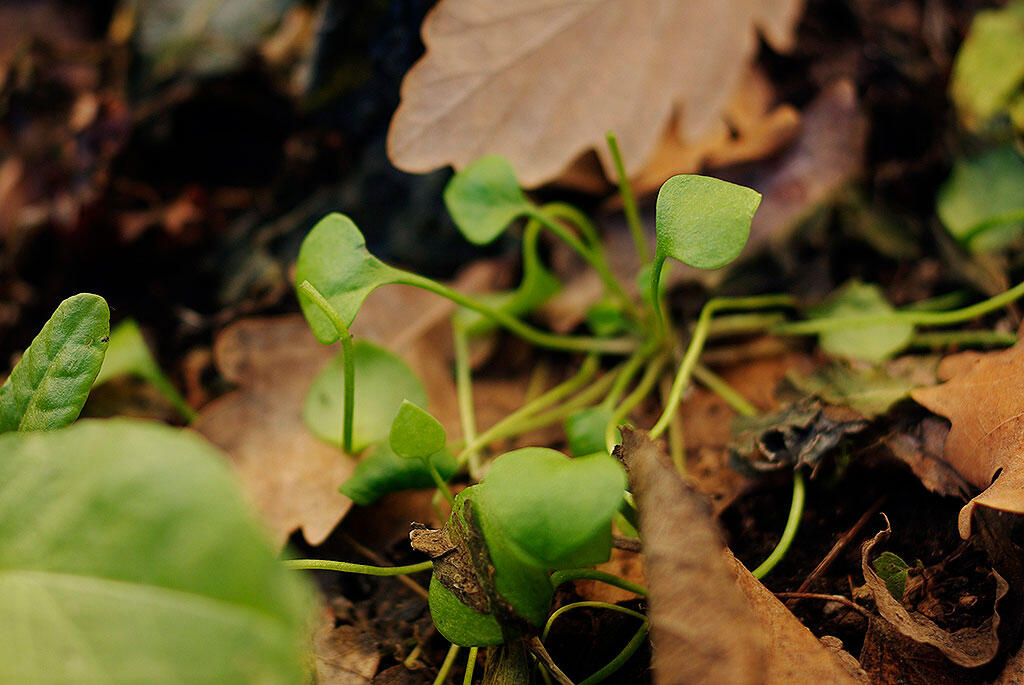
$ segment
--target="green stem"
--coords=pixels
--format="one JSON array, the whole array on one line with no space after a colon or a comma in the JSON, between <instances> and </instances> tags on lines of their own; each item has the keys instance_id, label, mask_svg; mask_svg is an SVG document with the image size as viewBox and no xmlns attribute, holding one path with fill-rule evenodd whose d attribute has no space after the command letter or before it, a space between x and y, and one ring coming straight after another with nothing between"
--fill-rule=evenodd
<instances>
[{"instance_id":1,"label":"green stem","mask_svg":"<svg viewBox=\"0 0 1024 685\"><path fill-rule=\"evenodd\" d=\"M1018 340L1016 333L990 330L964 330L960 331L934 331L915 334L911 340L909 346L917 348L940 348L953 345L968 347L1008 346L1014 345Z\"/></svg>"},{"instance_id":2,"label":"green stem","mask_svg":"<svg viewBox=\"0 0 1024 685\"><path fill-rule=\"evenodd\" d=\"M719 311L728 310L764 309L793 306L793 297L786 295L764 295L742 298L715 298L707 302L700 313L696 327L669 393L669 398L661 416L650 432L650 438L655 439L661 436L668 427L681 401L682 394L688 383L692 372L706 341L712 316Z\"/></svg>"},{"instance_id":3,"label":"green stem","mask_svg":"<svg viewBox=\"0 0 1024 685\"><path fill-rule=\"evenodd\" d=\"M955 310L943 311L922 311L905 309L885 314L881 314L817 319L781 324L773 328L773 332L782 335L812 335L849 328L902 323L918 326L946 326L966 322L1003 307L1024 296L1024 281L1014 287L988 299L970 306Z\"/></svg>"},{"instance_id":4,"label":"green stem","mask_svg":"<svg viewBox=\"0 0 1024 685\"><path fill-rule=\"evenodd\" d=\"M648 365L642 377L634 389L613 412L605 430L606 449L611 453L617 441L615 435L618 426L628 415L631 411L645 399L652 390L660 377L661 372L668 360L667 354L663 354L654 358Z\"/></svg>"},{"instance_id":5,"label":"green stem","mask_svg":"<svg viewBox=\"0 0 1024 685\"><path fill-rule=\"evenodd\" d=\"M514 334L539 347L562 350L588 352L600 352L610 354L629 354L637 348L637 341L631 338L602 339L584 336L570 336L554 334L539 330L500 310L494 309L443 284L417 274L402 272L394 282L409 285L430 291L461 305L485 315Z\"/></svg>"},{"instance_id":6,"label":"green stem","mask_svg":"<svg viewBox=\"0 0 1024 685\"><path fill-rule=\"evenodd\" d=\"M755 416L758 412L757 408L731 386L722 378L698 361L693 368L693 375L696 380L720 397L739 414L745 416Z\"/></svg>"},{"instance_id":7,"label":"green stem","mask_svg":"<svg viewBox=\"0 0 1024 685\"><path fill-rule=\"evenodd\" d=\"M972 227L967 233L957 238L958 242L963 245L968 245L977 236L992 228L1008 224L1013 224L1024 222L1024 208L1017 208L988 218Z\"/></svg>"},{"instance_id":8,"label":"green stem","mask_svg":"<svg viewBox=\"0 0 1024 685\"><path fill-rule=\"evenodd\" d=\"M585 568L559 570L551 574L552 587L557 587L567 582L586 579L599 581L608 584L644 597L648 596L648 590L643 586L606 572L595 569Z\"/></svg>"},{"instance_id":9,"label":"green stem","mask_svg":"<svg viewBox=\"0 0 1024 685\"><path fill-rule=\"evenodd\" d=\"M665 313L663 311L663 306L659 296L660 292L660 284L661 274L666 260L666 256L659 254L657 249L651 267L650 295L652 306L655 312L655 330L662 333L666 331Z\"/></svg>"},{"instance_id":10,"label":"green stem","mask_svg":"<svg viewBox=\"0 0 1024 685\"><path fill-rule=\"evenodd\" d=\"M547 215L538 209L533 211L528 215L541 223L588 262L595 270L609 292L621 299L630 313L635 317L639 316L635 303L625 291L611 270L603 256L603 251L591 250L570 231Z\"/></svg>"},{"instance_id":11,"label":"green stem","mask_svg":"<svg viewBox=\"0 0 1024 685\"><path fill-rule=\"evenodd\" d=\"M421 460L426 466L439 491L445 498L452 510L455 508L455 501L444 479L440 474L435 466L428 456Z\"/></svg>"},{"instance_id":12,"label":"green stem","mask_svg":"<svg viewBox=\"0 0 1024 685\"><path fill-rule=\"evenodd\" d=\"M463 680L463 685L472 685L473 677L477 659L478 651L478 646L472 646L469 651L465 672Z\"/></svg>"},{"instance_id":13,"label":"green stem","mask_svg":"<svg viewBox=\"0 0 1024 685\"><path fill-rule=\"evenodd\" d=\"M457 324L453 324L453 336L455 359L455 369L457 397L464 441L466 445L471 445L476 440L477 435L468 343L468 339L464 329ZM467 449L465 453L469 464L469 473L472 478L479 480L481 467L479 450Z\"/></svg>"},{"instance_id":14,"label":"green stem","mask_svg":"<svg viewBox=\"0 0 1024 685\"><path fill-rule=\"evenodd\" d=\"M596 227L587 215L574 206L564 202L551 202L541 206L540 211L550 216L568 221L577 227L591 248L596 251L603 250L603 245Z\"/></svg>"},{"instance_id":15,"label":"green stem","mask_svg":"<svg viewBox=\"0 0 1024 685\"><path fill-rule=\"evenodd\" d=\"M643 644L647 634L649 623L645 620L644 622L627 644L614 659L602 668L590 676L579 683L579 685L595 685L603 681L624 666Z\"/></svg>"},{"instance_id":16,"label":"green stem","mask_svg":"<svg viewBox=\"0 0 1024 685\"><path fill-rule=\"evenodd\" d=\"M433 685L442 685L446 681L461 647L453 643L450 647L448 651L436 678L433 682Z\"/></svg>"},{"instance_id":17,"label":"green stem","mask_svg":"<svg viewBox=\"0 0 1024 685\"><path fill-rule=\"evenodd\" d=\"M431 569L433 565L432 561L427 561L412 565L391 567L384 567L329 560L311 559L289 559L281 561L285 567L294 570L324 570L376 576L391 576L411 574Z\"/></svg>"},{"instance_id":18,"label":"green stem","mask_svg":"<svg viewBox=\"0 0 1024 685\"><path fill-rule=\"evenodd\" d=\"M592 354L587 356L579 370L575 375L524 405L466 444L458 456L459 463L464 462L471 454L503 436L510 430L515 431L517 425L539 412L567 397L589 382L599 367L599 355Z\"/></svg>"},{"instance_id":19,"label":"green stem","mask_svg":"<svg viewBox=\"0 0 1024 685\"><path fill-rule=\"evenodd\" d=\"M641 265L647 264L650 260L650 253L637 208L633 192L626 173L616 137L612 132L607 132L606 138L618 179L619 192L623 202L623 209L632 234L634 245ZM657 302L656 298L653 302Z\"/></svg>"},{"instance_id":20,"label":"green stem","mask_svg":"<svg viewBox=\"0 0 1024 685\"><path fill-rule=\"evenodd\" d=\"M546 641L549 635L552 625L560 616L569 611L580 608L601 608L632 616L646 622L647 618L644 614L625 607L604 602L587 600L568 604L556 609L548 618L542 632L541 640Z\"/></svg>"},{"instance_id":21,"label":"green stem","mask_svg":"<svg viewBox=\"0 0 1024 685\"><path fill-rule=\"evenodd\" d=\"M656 341L651 340L646 343L629 357L618 374L609 392L600 405L606 409L612 409L621 399L626 389L645 362L654 354L658 345Z\"/></svg>"},{"instance_id":22,"label":"green stem","mask_svg":"<svg viewBox=\"0 0 1024 685\"><path fill-rule=\"evenodd\" d=\"M763 313L752 312L721 316L713 320L710 326L708 334L709 338L742 335L766 331L783 322L786 317L780 312Z\"/></svg>"},{"instance_id":23,"label":"green stem","mask_svg":"<svg viewBox=\"0 0 1024 685\"><path fill-rule=\"evenodd\" d=\"M339 336L342 345L344 389L342 443L342 449L347 454L352 455L352 441L354 409L355 402L354 395L354 344L347 325L342 317L326 299L307 279L300 284L299 289L328 317Z\"/></svg>"},{"instance_id":24,"label":"green stem","mask_svg":"<svg viewBox=\"0 0 1024 685\"><path fill-rule=\"evenodd\" d=\"M794 475L792 500L787 522L778 544L768 557L758 567L752 571L752 575L759 580L769 573L785 556L797 533L804 508L805 496L805 484L803 476L799 470L795 470Z\"/></svg>"}]
</instances>

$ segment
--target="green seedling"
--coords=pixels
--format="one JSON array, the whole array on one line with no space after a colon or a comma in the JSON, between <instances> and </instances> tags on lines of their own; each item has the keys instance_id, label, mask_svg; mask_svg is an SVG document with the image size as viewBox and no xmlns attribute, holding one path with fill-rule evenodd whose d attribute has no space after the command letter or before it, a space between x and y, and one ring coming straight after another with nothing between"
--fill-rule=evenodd
<instances>
[{"instance_id":1,"label":"green seedling","mask_svg":"<svg viewBox=\"0 0 1024 685\"><path fill-rule=\"evenodd\" d=\"M404 458L396 455L387 442L380 442L369 448L368 453L360 459L351 477L345 481L339 491L360 505L370 505L389 493L403 490L426 489L437 485L429 467L420 460ZM430 464L444 482L458 473L459 465L451 451L444 449L430 455Z\"/></svg>"},{"instance_id":2,"label":"green seedling","mask_svg":"<svg viewBox=\"0 0 1024 685\"><path fill-rule=\"evenodd\" d=\"M1014 242L1018 242L1024 233L1024 158L1015 148L1007 145L990 150L977 157L957 161L950 176L940 189L936 206L937 215L951 235L972 252L983 252L1001 249Z\"/></svg>"},{"instance_id":3,"label":"green seedling","mask_svg":"<svg viewBox=\"0 0 1024 685\"><path fill-rule=\"evenodd\" d=\"M79 294L63 301L33 341L0 389L0 433L11 431L51 430L71 424L79 416L102 365L109 338L109 309L102 297L90 294Z\"/></svg>"},{"instance_id":4,"label":"green seedling","mask_svg":"<svg viewBox=\"0 0 1024 685\"><path fill-rule=\"evenodd\" d=\"M914 325L907 323L896 323L860 326L853 325L820 334L819 344L823 350L834 356L876 362L885 360L906 347L914 334ZM852 318L857 316L888 315L895 311L877 285L851 281L835 292L827 302L808 312L812 317L820 320Z\"/></svg>"},{"instance_id":5,"label":"green seedling","mask_svg":"<svg viewBox=\"0 0 1024 685\"><path fill-rule=\"evenodd\" d=\"M897 555L889 551L885 551L872 561L872 566L880 578L884 581L889 592L897 601L902 601L905 593L908 577L909 565Z\"/></svg>"},{"instance_id":6,"label":"green seedling","mask_svg":"<svg viewBox=\"0 0 1024 685\"><path fill-rule=\"evenodd\" d=\"M133 376L149 383L157 389L174 407L185 420L190 421L195 417L195 413L162 371L149 349L136 322L130 319L126 319L116 326L110 333L108 345L101 369L94 382L95 387L120 376Z\"/></svg>"},{"instance_id":7,"label":"green seedling","mask_svg":"<svg viewBox=\"0 0 1024 685\"><path fill-rule=\"evenodd\" d=\"M391 449L402 458L419 460L435 482L450 504L454 507L454 501L441 475L432 460L433 456L443 451L446 446L446 434L444 429L436 419L420 407L404 399L392 424L389 441Z\"/></svg>"}]
</instances>

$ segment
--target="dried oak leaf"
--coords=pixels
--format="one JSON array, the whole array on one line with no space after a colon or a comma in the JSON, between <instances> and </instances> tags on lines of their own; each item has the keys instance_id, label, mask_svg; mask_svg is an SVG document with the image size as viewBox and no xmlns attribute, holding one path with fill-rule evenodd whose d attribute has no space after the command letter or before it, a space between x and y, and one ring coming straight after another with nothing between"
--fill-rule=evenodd
<instances>
[{"instance_id":1,"label":"dried oak leaf","mask_svg":"<svg viewBox=\"0 0 1024 685\"><path fill-rule=\"evenodd\" d=\"M321 544L353 504L337 490L353 471L355 460L313 436L301 419L304 398L317 371L338 352L335 348L319 345L300 314L280 317L242 319L226 328L214 342L214 360L224 378L237 385L238 389L211 402L201 410L192 427L227 453L276 542L282 546L292 532L300 528L311 545Z\"/></svg>"},{"instance_id":2,"label":"dried oak leaf","mask_svg":"<svg viewBox=\"0 0 1024 685\"><path fill-rule=\"evenodd\" d=\"M951 429L944 445L945 460L971 485L983 491L967 503L960 512L958 524L960 535L965 539L970 536L972 515L977 505L1024 515L1024 344L1019 342L1010 349L988 353L966 352L945 358L938 368L938 377L946 383L937 386L915 390L911 394L914 400L951 421Z\"/></svg>"},{"instance_id":3,"label":"dried oak leaf","mask_svg":"<svg viewBox=\"0 0 1024 685\"><path fill-rule=\"evenodd\" d=\"M392 121L388 137L388 155L400 169L422 173L452 163L457 169L490 152L509 157L522 184L532 188L559 175L573 160L590 148L597 151L610 178L614 176L603 139L608 130L617 133L628 175L636 174L653 154L662 133L676 116L680 140L698 140L718 122L757 48L757 29L779 51L792 46L792 29L803 5L802 0L689 0L518 0L442 0L423 23L423 38L428 52L408 73L401 88L402 101Z\"/></svg>"},{"instance_id":4,"label":"dried oak leaf","mask_svg":"<svg viewBox=\"0 0 1024 685\"><path fill-rule=\"evenodd\" d=\"M630 474L632 489L637 500L644 542L643 554L650 591L650 609L655 683L760 683L785 684L803 683L851 685L860 681L840 661L725 549L724 542L704 497L677 476L664 450L639 432L624 427L621 456Z\"/></svg>"},{"instance_id":5,"label":"dried oak leaf","mask_svg":"<svg viewBox=\"0 0 1024 685\"><path fill-rule=\"evenodd\" d=\"M999 574L993 571L996 584L995 602L996 608L993 615L980 626L963 628L952 633L945 631L929 618L916 611L909 611L892 595L885 582L872 567L873 549L890 538L891 530L886 519L887 527L862 546L862 571L866 582L873 596L879 613L898 631L916 642L929 645L939 650L951 661L960 666L972 668L988 664L999 652L1000 602L1009 592L1009 585Z\"/></svg>"}]
</instances>

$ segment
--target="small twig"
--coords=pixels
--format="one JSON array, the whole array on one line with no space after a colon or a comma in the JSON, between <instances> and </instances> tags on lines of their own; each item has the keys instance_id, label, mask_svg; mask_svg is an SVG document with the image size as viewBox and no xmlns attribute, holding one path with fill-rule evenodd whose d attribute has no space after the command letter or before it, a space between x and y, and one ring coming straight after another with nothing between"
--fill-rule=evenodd
<instances>
[{"instance_id":1,"label":"small twig","mask_svg":"<svg viewBox=\"0 0 1024 685\"><path fill-rule=\"evenodd\" d=\"M612 546L618 549L630 552L637 553L641 552L641 541L637 539L619 535L612 535Z\"/></svg>"},{"instance_id":2,"label":"small twig","mask_svg":"<svg viewBox=\"0 0 1024 685\"><path fill-rule=\"evenodd\" d=\"M830 601L839 603L846 607L856 611L869 620L872 616L868 610L858 605L851 600L842 595L838 595L798 592L778 592L774 595L781 599L813 599L825 601Z\"/></svg>"},{"instance_id":3,"label":"small twig","mask_svg":"<svg viewBox=\"0 0 1024 685\"><path fill-rule=\"evenodd\" d=\"M812 582L822 575L842 552L856 537L873 516L880 510L887 498L888 494L883 494L834 545L830 551L798 587L797 592L802 593L806 591Z\"/></svg>"},{"instance_id":4,"label":"small twig","mask_svg":"<svg viewBox=\"0 0 1024 685\"><path fill-rule=\"evenodd\" d=\"M562 685L574 685L573 681L556 665L539 638L535 635L527 641L527 645L530 650L541 662L544 668L553 676L556 681Z\"/></svg>"},{"instance_id":5,"label":"small twig","mask_svg":"<svg viewBox=\"0 0 1024 685\"><path fill-rule=\"evenodd\" d=\"M389 562L369 548L363 545L346 533L342 532L341 535L349 545L353 547L356 551L370 559L380 566L391 566L395 565ZM397 580L405 585L416 594L427 600L429 596L427 591L420 585L406 576L402 575L398 576L394 576Z\"/></svg>"}]
</instances>

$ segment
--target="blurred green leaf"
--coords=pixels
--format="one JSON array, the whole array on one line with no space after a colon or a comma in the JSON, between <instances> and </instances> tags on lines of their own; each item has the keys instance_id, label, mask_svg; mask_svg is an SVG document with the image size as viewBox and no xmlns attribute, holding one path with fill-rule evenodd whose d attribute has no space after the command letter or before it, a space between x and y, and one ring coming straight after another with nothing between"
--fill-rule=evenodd
<instances>
[{"instance_id":1,"label":"blurred green leaf","mask_svg":"<svg viewBox=\"0 0 1024 685\"><path fill-rule=\"evenodd\" d=\"M955 59L950 80L950 93L962 119L970 128L980 128L997 115L1007 111L1024 84L1024 2L1017 0L1000 9L983 10L977 13Z\"/></svg>"},{"instance_id":2,"label":"blurred green leaf","mask_svg":"<svg viewBox=\"0 0 1024 685\"><path fill-rule=\"evenodd\" d=\"M385 441L371 448L369 453L361 458L352 475L341 487L341 492L358 504L365 506L371 504L389 493L404 490L434 488L435 484L425 464L419 459L409 459L398 456ZM440 450L430 456L430 461L445 480L457 473L458 465L456 460L449 450Z\"/></svg>"},{"instance_id":3,"label":"blurred green leaf","mask_svg":"<svg viewBox=\"0 0 1024 685\"><path fill-rule=\"evenodd\" d=\"M875 571L884 582L891 595L898 601L902 601L906 586L909 567L907 563L894 553L885 551L872 561L872 566Z\"/></svg>"},{"instance_id":4,"label":"blurred green leaf","mask_svg":"<svg viewBox=\"0 0 1024 685\"><path fill-rule=\"evenodd\" d=\"M88 420L54 432L0 435L0 668L0 681L12 683L298 683L307 679L307 626L313 597L300 576L283 568L224 456L195 434L148 422L118 419L105 421Z\"/></svg>"},{"instance_id":5,"label":"blurred green leaf","mask_svg":"<svg viewBox=\"0 0 1024 685\"><path fill-rule=\"evenodd\" d=\"M606 454L605 433L606 428L612 417L612 411L602 406L595 406L578 411L568 417L565 421L564 427L567 438L569 451L576 456L582 456L600 452Z\"/></svg>"},{"instance_id":6,"label":"blurred green leaf","mask_svg":"<svg viewBox=\"0 0 1024 685\"><path fill-rule=\"evenodd\" d=\"M914 329L912 324L898 323L897 324L853 325L837 330L825 332L820 335L819 344L830 355L879 363L905 348L913 335ZM893 309L878 286L853 280L845 284L825 303L808 312L813 319L835 319L893 313Z\"/></svg>"},{"instance_id":7,"label":"blurred green leaf","mask_svg":"<svg viewBox=\"0 0 1024 685\"><path fill-rule=\"evenodd\" d=\"M873 418L886 414L894 405L910 396L911 390L922 385L909 374L892 374L887 369L876 366L868 368L855 367L845 362L838 362L817 370L808 376L801 376L792 373L786 376L797 388L806 393L816 395L830 405L850 407L867 418ZM925 358L920 362L935 367L935 361Z\"/></svg>"},{"instance_id":8,"label":"blurred green leaf","mask_svg":"<svg viewBox=\"0 0 1024 685\"><path fill-rule=\"evenodd\" d=\"M446 434L442 425L424 409L406 399L402 403L399 410L392 423L389 440L390 448L400 457L412 459L426 458L444 449L446 442Z\"/></svg>"},{"instance_id":9,"label":"blurred green leaf","mask_svg":"<svg viewBox=\"0 0 1024 685\"><path fill-rule=\"evenodd\" d=\"M83 293L64 300L37 335L0 389L0 433L11 431L51 430L68 425L78 418L102 365L109 334L109 309L104 299L96 295Z\"/></svg>"},{"instance_id":10,"label":"blurred green leaf","mask_svg":"<svg viewBox=\"0 0 1024 685\"><path fill-rule=\"evenodd\" d=\"M353 451L358 452L371 444L388 438L393 418L405 399L418 404L426 404L427 398L423 385L404 361L386 349L363 340L355 340L354 344L355 408L353 422ZM306 397L303 417L311 432L322 440L340 446L341 442L344 401L344 357L340 353L320 371L314 380Z\"/></svg>"},{"instance_id":11,"label":"blurred green leaf","mask_svg":"<svg viewBox=\"0 0 1024 685\"><path fill-rule=\"evenodd\" d=\"M1024 231L1024 158L1010 145L991 150L976 158L960 160L956 163L950 176L939 191L936 211L943 224L956 239L973 251L997 250L1020 238Z\"/></svg>"},{"instance_id":12,"label":"blurred green leaf","mask_svg":"<svg viewBox=\"0 0 1024 685\"><path fill-rule=\"evenodd\" d=\"M531 211L533 206L520 188L513 169L505 158L497 155L489 155L476 160L454 175L445 188L444 201L457 227L470 242L480 245L492 242L517 218Z\"/></svg>"}]
</instances>

